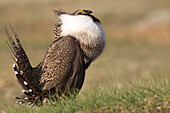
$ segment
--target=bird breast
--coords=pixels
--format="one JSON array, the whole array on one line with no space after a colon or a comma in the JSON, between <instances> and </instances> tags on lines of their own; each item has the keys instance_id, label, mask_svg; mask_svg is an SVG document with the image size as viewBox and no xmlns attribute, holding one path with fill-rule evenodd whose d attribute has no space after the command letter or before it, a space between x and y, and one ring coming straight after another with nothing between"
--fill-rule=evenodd
<instances>
[{"instance_id":1,"label":"bird breast","mask_svg":"<svg viewBox=\"0 0 170 113\"><path fill-rule=\"evenodd\" d=\"M76 15L62 14L64 15L60 15L59 18L60 19L62 24L61 27L61 36L65 36L70 35L74 37L78 40L79 40L80 44L81 47L84 53L86 53L86 56L90 58L92 60L99 56L103 50L104 49L105 41L105 32L100 22L94 22L92 18L90 16L86 15Z\"/></svg>"}]
</instances>

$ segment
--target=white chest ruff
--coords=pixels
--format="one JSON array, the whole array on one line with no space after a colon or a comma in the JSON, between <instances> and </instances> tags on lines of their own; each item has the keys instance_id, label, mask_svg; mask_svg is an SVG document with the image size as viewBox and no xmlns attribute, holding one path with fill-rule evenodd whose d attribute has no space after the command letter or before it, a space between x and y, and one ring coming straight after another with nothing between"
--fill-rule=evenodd
<instances>
[{"instance_id":1,"label":"white chest ruff","mask_svg":"<svg viewBox=\"0 0 170 113\"><path fill-rule=\"evenodd\" d=\"M83 15L78 15L76 16L72 15L64 14L60 16L59 17L59 18L62 22L61 30L62 28L61 36L64 36L69 35L73 36L78 40L86 45L88 45L97 41L102 40L104 41L105 39L105 33L103 28L101 24L99 22L98 24L94 23L91 17Z\"/></svg>"},{"instance_id":2,"label":"white chest ruff","mask_svg":"<svg viewBox=\"0 0 170 113\"><path fill-rule=\"evenodd\" d=\"M62 23L61 28L61 36L65 36L70 35L74 37L78 40L79 40L80 44L81 47L88 60L92 61L98 57L102 52L104 48L105 44L105 32L100 22L94 22L92 18L88 16L82 15L72 16L74 15L62 14L64 15L60 15L59 18L60 19Z\"/></svg>"}]
</instances>

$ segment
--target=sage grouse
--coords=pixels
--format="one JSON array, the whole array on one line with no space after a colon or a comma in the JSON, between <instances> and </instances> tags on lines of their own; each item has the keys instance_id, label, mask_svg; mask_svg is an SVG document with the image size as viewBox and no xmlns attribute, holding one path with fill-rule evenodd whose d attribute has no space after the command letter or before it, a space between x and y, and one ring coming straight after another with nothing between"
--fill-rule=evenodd
<instances>
[{"instance_id":1,"label":"sage grouse","mask_svg":"<svg viewBox=\"0 0 170 113\"><path fill-rule=\"evenodd\" d=\"M42 103L44 98L49 98L49 96L60 97L63 95L69 95L68 92L72 92L76 90L77 94L81 88L83 84L85 76L85 72L88 67L91 63L93 61L101 54L104 48L105 44L105 32L102 26L100 21L96 17L92 15L92 11L88 10L81 10L76 11L72 13L68 13L61 10L54 10L54 13L58 16L57 23L54 28L55 39L52 43L47 50L44 58L36 67L32 67L27 56L17 35L11 25L11 29L14 35L16 41L13 40L6 29L6 33L8 36L8 43L10 50L11 48L13 58L15 62L13 65L14 70L19 83L23 88L23 92L25 95L21 97L16 97L18 103L27 103L25 102L34 103L39 99Z\"/></svg>"}]
</instances>

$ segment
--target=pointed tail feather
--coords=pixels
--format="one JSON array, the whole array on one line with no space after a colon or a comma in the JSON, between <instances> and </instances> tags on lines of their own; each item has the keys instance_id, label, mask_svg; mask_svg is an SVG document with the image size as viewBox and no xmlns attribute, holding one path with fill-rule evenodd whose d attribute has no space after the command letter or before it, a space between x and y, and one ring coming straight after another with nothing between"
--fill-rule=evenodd
<instances>
[{"instance_id":1,"label":"pointed tail feather","mask_svg":"<svg viewBox=\"0 0 170 113\"><path fill-rule=\"evenodd\" d=\"M15 63L13 65L14 71L18 80L19 84L23 87L24 90L26 90L30 89L30 87L28 83L27 83L25 79L20 73Z\"/></svg>"},{"instance_id":2,"label":"pointed tail feather","mask_svg":"<svg viewBox=\"0 0 170 113\"><path fill-rule=\"evenodd\" d=\"M28 92L24 94L31 96L29 95L35 95L33 91L30 90L34 90L34 86L33 88L31 81L32 83L32 78L31 73L32 75L32 69L33 69L25 52L15 31L14 30L10 24L10 27L14 35L15 39L15 42L9 34L6 28L4 26L7 36L8 36L8 40L7 43L12 53L12 58L14 59L15 63L13 65L14 70L19 83L20 83L25 91L26 91Z\"/></svg>"},{"instance_id":3,"label":"pointed tail feather","mask_svg":"<svg viewBox=\"0 0 170 113\"><path fill-rule=\"evenodd\" d=\"M21 72L22 76L26 79L24 80L28 80L30 79L29 77L31 76L26 76L30 74L28 73L31 73L32 67L26 54L22 46L18 37L16 33L12 27L10 24L10 26L12 31L15 37L16 43L14 41L10 35L9 34L6 28L5 29L6 33L8 37L8 41L7 43L13 55L13 59L15 59L15 61L18 66L18 71Z\"/></svg>"}]
</instances>

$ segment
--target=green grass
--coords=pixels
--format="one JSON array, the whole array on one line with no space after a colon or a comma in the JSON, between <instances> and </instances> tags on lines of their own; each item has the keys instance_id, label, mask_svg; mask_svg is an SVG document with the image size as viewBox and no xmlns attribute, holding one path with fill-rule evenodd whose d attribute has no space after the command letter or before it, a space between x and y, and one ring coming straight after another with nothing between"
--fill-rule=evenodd
<instances>
[{"instance_id":1,"label":"green grass","mask_svg":"<svg viewBox=\"0 0 170 113\"><path fill-rule=\"evenodd\" d=\"M9 112L40 112L44 113L52 111L55 112L102 112L121 111L138 112L145 111L160 112L164 113L168 108L170 99L169 98L169 84L164 81L159 81L164 78L168 81L170 81L170 50L169 52L170 44L170 36L169 32L170 24L162 25L156 31L147 28L145 32L141 31L138 33L132 29L139 21L146 22L144 21L153 11L170 10L170 1L154 0L106 0L99 0L101 1L93 0L66 0L62 1L56 0L48 0L44 1L40 0L36 1L30 0L16 0L10 1L1 0L0 3L0 76L0 112L6 111ZM79 95L75 100L71 99L62 100L54 105L49 105L38 107L21 106L14 103L13 97L21 95L21 86L18 84L12 68L12 60L5 42L6 35L4 34L3 25L7 26L10 21L18 34L32 65L35 66L43 59L45 52L53 40L53 26L55 23L55 17L51 9L56 9L60 8L71 12L81 8L87 9L91 9L97 17L101 20L106 32L106 46L102 55L95 61L92 64L86 73L85 81ZM152 75L153 79L148 80L146 77ZM8 105L9 109L3 104L5 103ZM117 75L117 81L115 79Z\"/></svg>"},{"instance_id":2,"label":"green grass","mask_svg":"<svg viewBox=\"0 0 170 113\"><path fill-rule=\"evenodd\" d=\"M166 110L169 108L163 108L166 107L169 100L170 94L170 88L169 84L164 81L160 81L163 77L168 81L170 80L170 76L169 72L170 66L168 62L170 60L169 45L158 45L150 43L134 41L129 39L125 40L118 40L110 38L106 40L106 47L103 54L91 65L87 71L85 81L83 87L78 96L75 100L71 99L62 100L54 105L47 105L39 107L35 107L21 106L14 103L13 97L21 95L21 86L18 84L12 68L12 60L6 47L0 49L1 51L0 62L4 65L0 65L1 74L0 85L1 90L0 91L0 112L4 111L17 113L17 112L21 113L25 112L34 113L38 112L47 113L50 111L63 112L110 112L115 110L119 113L119 110L132 112L131 111L141 112L139 110L150 110L154 112L158 110ZM26 39L21 37L22 42L25 49L31 62L34 66L40 62L44 55L46 48L45 46L49 46L50 41L43 41L39 42L34 39ZM147 80L147 75L152 75L153 79ZM4 102L8 105L9 109L7 109L3 104ZM42 44L45 47L38 47ZM30 42L27 40L31 40Z\"/></svg>"},{"instance_id":3,"label":"green grass","mask_svg":"<svg viewBox=\"0 0 170 113\"><path fill-rule=\"evenodd\" d=\"M103 88L102 86L94 89L87 90L81 93L76 99L72 98L61 99L61 100L52 104L50 104L38 107L34 106L35 107L31 107L23 105L8 105L8 108L6 108L6 112L13 113L55 113L53 112L61 113L65 112L63 113L69 112L67 113L84 112L84 113L91 112L118 112L116 113L123 112L148 112L157 113L155 112L164 113L168 113L169 110L170 112L170 86L166 80L160 80L159 82L155 82L150 76L148 80L147 78L147 83L143 84L142 81L136 81L135 83L129 84L124 84L122 88L119 88L116 84L115 87L111 86L107 88Z\"/></svg>"}]
</instances>

